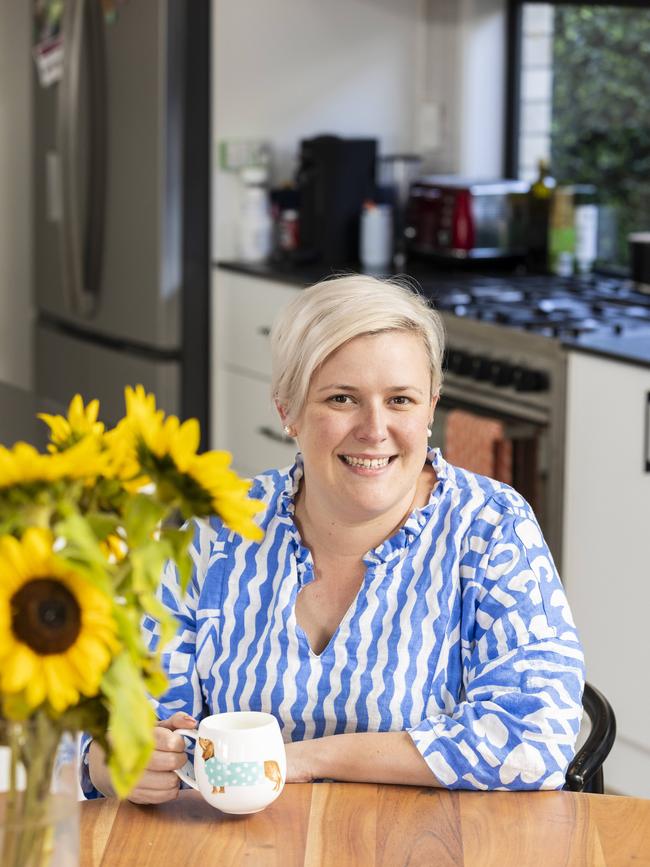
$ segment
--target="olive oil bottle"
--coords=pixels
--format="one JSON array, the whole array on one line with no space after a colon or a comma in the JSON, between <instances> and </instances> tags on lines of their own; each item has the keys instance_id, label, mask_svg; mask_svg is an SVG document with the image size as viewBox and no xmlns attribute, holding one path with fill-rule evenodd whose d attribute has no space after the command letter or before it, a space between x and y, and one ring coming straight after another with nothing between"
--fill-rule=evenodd
<instances>
[{"instance_id":1,"label":"olive oil bottle","mask_svg":"<svg viewBox=\"0 0 650 867\"><path fill-rule=\"evenodd\" d=\"M538 162L538 177L531 186L528 196L528 246L527 265L530 271L547 272L549 268L549 233L552 201L556 183L550 172L549 164L541 158Z\"/></svg>"}]
</instances>

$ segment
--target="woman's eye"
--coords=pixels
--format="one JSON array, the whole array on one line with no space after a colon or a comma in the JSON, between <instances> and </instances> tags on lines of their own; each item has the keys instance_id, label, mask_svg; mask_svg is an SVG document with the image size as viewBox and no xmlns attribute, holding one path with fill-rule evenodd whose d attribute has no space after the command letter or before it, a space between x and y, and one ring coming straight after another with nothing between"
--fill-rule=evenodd
<instances>
[{"instance_id":1,"label":"woman's eye","mask_svg":"<svg viewBox=\"0 0 650 867\"><path fill-rule=\"evenodd\" d=\"M349 395L339 394L330 397L328 401L339 404L344 404L348 403L351 399Z\"/></svg>"},{"instance_id":2,"label":"woman's eye","mask_svg":"<svg viewBox=\"0 0 650 867\"><path fill-rule=\"evenodd\" d=\"M392 398L392 402L398 405L403 406L410 404L412 402L410 398L403 395L399 395Z\"/></svg>"}]
</instances>

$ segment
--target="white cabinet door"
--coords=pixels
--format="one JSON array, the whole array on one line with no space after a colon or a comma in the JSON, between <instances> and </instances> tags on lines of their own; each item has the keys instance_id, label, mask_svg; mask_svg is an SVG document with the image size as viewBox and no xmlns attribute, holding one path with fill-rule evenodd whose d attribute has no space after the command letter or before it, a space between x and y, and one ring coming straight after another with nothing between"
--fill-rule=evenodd
<instances>
[{"instance_id":1,"label":"white cabinet door","mask_svg":"<svg viewBox=\"0 0 650 867\"><path fill-rule=\"evenodd\" d=\"M217 292L219 321L217 325L221 342L218 349L222 365L252 372L270 379L271 373L270 330L276 316L295 296L298 289L281 283L226 271L220 269L217 273Z\"/></svg>"},{"instance_id":2,"label":"white cabinet door","mask_svg":"<svg viewBox=\"0 0 650 867\"><path fill-rule=\"evenodd\" d=\"M618 740L605 767L606 785L624 793L650 797L650 641L648 636L650 604L650 473L646 468L648 396L650 392L650 370L579 353L570 354L568 372L567 431L563 578L585 650L588 679L609 698L618 721Z\"/></svg>"},{"instance_id":3,"label":"white cabinet door","mask_svg":"<svg viewBox=\"0 0 650 867\"><path fill-rule=\"evenodd\" d=\"M293 463L297 449L296 442L284 434L279 417L272 402L268 383L250 378L237 372L226 370L223 375L223 392L225 403L232 410L224 412L224 442L222 446L233 454L233 466L240 473L250 477L268 469L285 467Z\"/></svg>"},{"instance_id":4,"label":"white cabinet door","mask_svg":"<svg viewBox=\"0 0 650 867\"><path fill-rule=\"evenodd\" d=\"M276 316L300 290L294 286L219 269L213 272L212 332L214 339L212 350L212 447L230 451L233 455L233 465L241 473L251 476L270 468L284 467L294 462L296 443L285 435L271 397L271 375L270 328Z\"/></svg>"}]
</instances>

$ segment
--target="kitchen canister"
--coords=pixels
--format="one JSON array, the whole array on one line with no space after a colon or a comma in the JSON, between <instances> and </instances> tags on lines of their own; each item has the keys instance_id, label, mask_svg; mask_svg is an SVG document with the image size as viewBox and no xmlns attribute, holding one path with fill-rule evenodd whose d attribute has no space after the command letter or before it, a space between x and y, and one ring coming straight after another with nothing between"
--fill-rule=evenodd
<instances>
[{"instance_id":1,"label":"kitchen canister","mask_svg":"<svg viewBox=\"0 0 650 867\"><path fill-rule=\"evenodd\" d=\"M247 167L241 171L242 191L238 231L239 249L239 255L242 260L254 263L266 260L271 253L273 225L270 210L269 196L266 187L267 173L265 167Z\"/></svg>"},{"instance_id":2,"label":"kitchen canister","mask_svg":"<svg viewBox=\"0 0 650 867\"><path fill-rule=\"evenodd\" d=\"M650 293L650 231L644 232L636 232L628 235L628 240L630 256L630 273L636 289L643 292Z\"/></svg>"},{"instance_id":3,"label":"kitchen canister","mask_svg":"<svg viewBox=\"0 0 650 867\"><path fill-rule=\"evenodd\" d=\"M360 225L360 259L362 267L367 270L374 271L388 268L390 264L392 255L393 235L392 208L387 204L379 204L369 201L364 203Z\"/></svg>"}]
</instances>

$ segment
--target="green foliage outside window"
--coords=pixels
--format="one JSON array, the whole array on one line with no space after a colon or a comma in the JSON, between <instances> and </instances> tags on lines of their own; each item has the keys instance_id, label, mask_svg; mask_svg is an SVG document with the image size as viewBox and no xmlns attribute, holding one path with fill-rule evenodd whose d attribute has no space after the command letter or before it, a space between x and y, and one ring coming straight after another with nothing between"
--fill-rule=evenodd
<instances>
[{"instance_id":1,"label":"green foliage outside window","mask_svg":"<svg viewBox=\"0 0 650 867\"><path fill-rule=\"evenodd\" d=\"M553 104L551 161L553 174L560 183L588 183L597 186L599 203L613 207L610 213L614 218L612 259L619 265L628 262L627 233L638 230L650 230L650 11L637 8L603 8L583 6L557 6L555 10L555 28L553 66Z\"/></svg>"}]
</instances>

